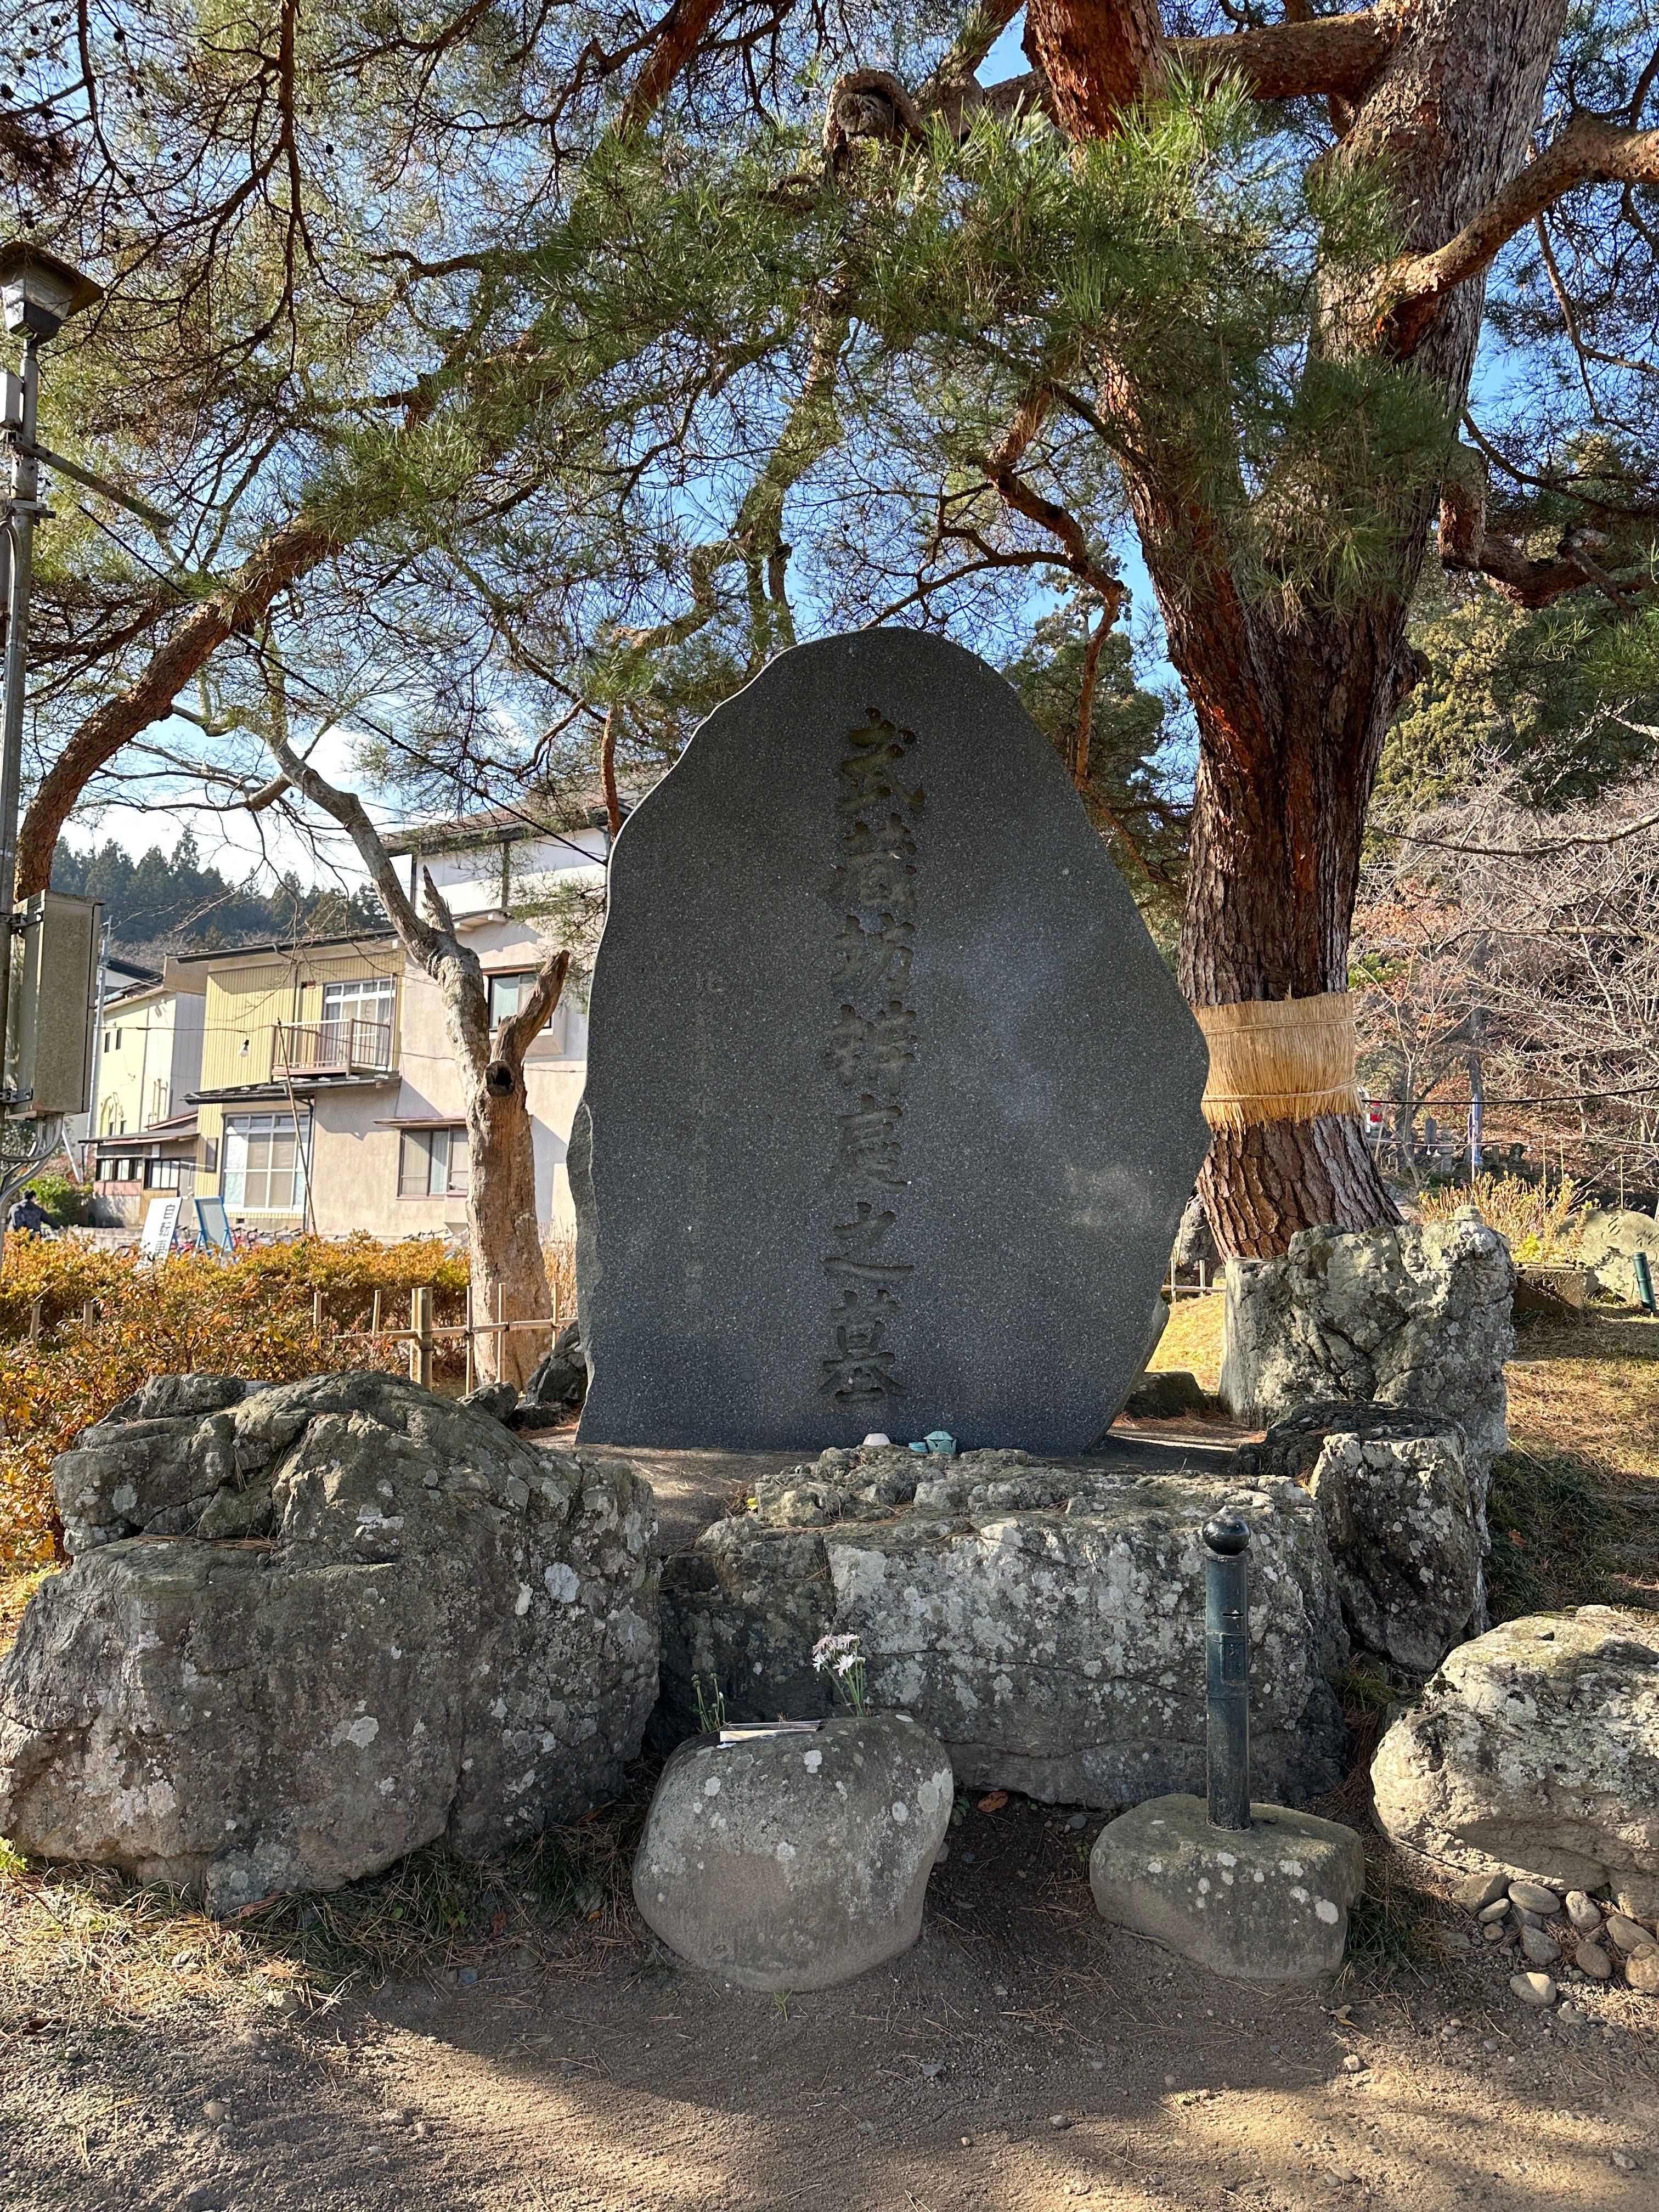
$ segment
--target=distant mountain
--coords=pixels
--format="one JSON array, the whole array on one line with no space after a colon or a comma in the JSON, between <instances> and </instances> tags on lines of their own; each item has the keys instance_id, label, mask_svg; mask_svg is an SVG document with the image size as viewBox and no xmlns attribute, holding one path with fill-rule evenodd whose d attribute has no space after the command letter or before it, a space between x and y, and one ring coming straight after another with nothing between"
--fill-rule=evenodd
<instances>
[{"instance_id":1,"label":"distant mountain","mask_svg":"<svg viewBox=\"0 0 1659 2212\"><path fill-rule=\"evenodd\" d=\"M344 933L359 929L388 927L373 892L307 889L291 875L282 877L271 895L228 882L216 868L203 866L194 835L186 828L180 835L171 858L155 847L137 861L112 841L79 854L60 841L53 858L52 888L103 901L114 945L158 967L161 953Z\"/></svg>"}]
</instances>

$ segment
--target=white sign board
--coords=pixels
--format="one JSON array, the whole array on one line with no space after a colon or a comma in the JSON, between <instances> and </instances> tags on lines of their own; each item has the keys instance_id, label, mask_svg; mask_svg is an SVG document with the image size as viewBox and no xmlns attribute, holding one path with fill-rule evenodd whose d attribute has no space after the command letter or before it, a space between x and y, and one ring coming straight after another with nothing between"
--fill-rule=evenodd
<instances>
[{"instance_id":1,"label":"white sign board","mask_svg":"<svg viewBox=\"0 0 1659 2212\"><path fill-rule=\"evenodd\" d=\"M234 1253L234 1244L222 1200L216 1196L194 1200L194 1208L197 1218L197 1240L199 1247L227 1255Z\"/></svg>"},{"instance_id":2,"label":"white sign board","mask_svg":"<svg viewBox=\"0 0 1659 2212\"><path fill-rule=\"evenodd\" d=\"M181 1197L175 1194L153 1203L145 1218L141 1234L140 1250L142 1255L153 1257L164 1255L171 1250L176 1238L182 1204Z\"/></svg>"}]
</instances>

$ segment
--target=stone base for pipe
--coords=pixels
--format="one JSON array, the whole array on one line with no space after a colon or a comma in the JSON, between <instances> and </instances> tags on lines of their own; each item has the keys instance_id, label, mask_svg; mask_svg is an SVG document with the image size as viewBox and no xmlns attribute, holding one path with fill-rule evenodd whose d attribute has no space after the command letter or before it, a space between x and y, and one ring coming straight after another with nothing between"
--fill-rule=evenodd
<instances>
[{"instance_id":1,"label":"stone base for pipe","mask_svg":"<svg viewBox=\"0 0 1659 2212\"><path fill-rule=\"evenodd\" d=\"M1103 1829L1091 1853L1089 1878L1101 1916L1223 1975L1264 1982L1315 1980L1335 1972L1343 1960L1351 1905L1364 1893L1364 1862L1359 1837L1346 1826L1278 1805L1252 1804L1250 1828L1235 1832L1211 1827L1204 1800L1180 1793L1152 1799L1123 1814Z\"/></svg>"}]
</instances>

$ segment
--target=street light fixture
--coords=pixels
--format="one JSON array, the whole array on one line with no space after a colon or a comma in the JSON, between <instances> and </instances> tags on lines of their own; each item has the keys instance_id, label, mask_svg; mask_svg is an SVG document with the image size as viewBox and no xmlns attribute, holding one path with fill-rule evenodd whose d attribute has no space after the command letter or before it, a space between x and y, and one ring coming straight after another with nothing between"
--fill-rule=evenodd
<instances>
[{"instance_id":1,"label":"street light fixture","mask_svg":"<svg viewBox=\"0 0 1659 2212\"><path fill-rule=\"evenodd\" d=\"M8 332L24 331L27 343L55 337L65 320L98 301L103 289L68 264L27 241L15 241L0 248L0 307Z\"/></svg>"}]
</instances>

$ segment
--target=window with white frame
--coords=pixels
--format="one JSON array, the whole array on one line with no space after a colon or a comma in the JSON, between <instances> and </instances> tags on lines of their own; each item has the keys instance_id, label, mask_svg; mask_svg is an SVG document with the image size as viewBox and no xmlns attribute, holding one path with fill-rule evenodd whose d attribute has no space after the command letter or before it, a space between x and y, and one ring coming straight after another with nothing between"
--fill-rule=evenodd
<instances>
[{"instance_id":1,"label":"window with white frame","mask_svg":"<svg viewBox=\"0 0 1659 2212\"><path fill-rule=\"evenodd\" d=\"M395 1009L396 981L392 976L365 976L325 983L323 989L322 1019L325 1030L336 1032L332 1041L343 1048L350 1048L356 1059L380 1059L390 1065L391 1036ZM379 1035L371 1036L360 1030L354 1036L343 1025L353 1022L368 1025Z\"/></svg>"},{"instance_id":2,"label":"window with white frame","mask_svg":"<svg viewBox=\"0 0 1659 2212\"><path fill-rule=\"evenodd\" d=\"M227 1115L224 1125L222 1195L227 1209L250 1212L299 1212L304 1205L304 1165L296 1145L294 1118L289 1115Z\"/></svg>"},{"instance_id":3,"label":"window with white frame","mask_svg":"<svg viewBox=\"0 0 1659 2212\"><path fill-rule=\"evenodd\" d=\"M468 1179L468 1133L464 1126L450 1125L429 1128L405 1129L401 1133L399 1195L418 1197L465 1193Z\"/></svg>"}]
</instances>

